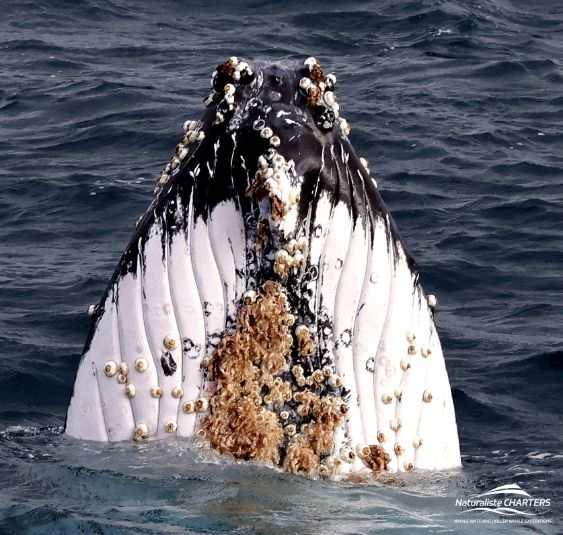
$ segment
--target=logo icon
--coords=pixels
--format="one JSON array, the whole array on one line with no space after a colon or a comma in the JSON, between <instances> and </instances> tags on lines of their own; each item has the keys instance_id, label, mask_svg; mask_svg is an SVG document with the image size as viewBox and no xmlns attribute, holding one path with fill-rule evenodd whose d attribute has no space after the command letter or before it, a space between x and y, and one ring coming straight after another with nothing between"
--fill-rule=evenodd
<instances>
[{"instance_id":1,"label":"logo icon","mask_svg":"<svg viewBox=\"0 0 563 535\"><path fill-rule=\"evenodd\" d=\"M512 483L499 486L485 492L473 495L467 498L456 498L456 506L462 508L461 514L473 514L479 511L489 512L500 517L516 517L521 519L542 516L548 511L551 504L551 499L543 497L534 497L516 483Z\"/></svg>"}]
</instances>

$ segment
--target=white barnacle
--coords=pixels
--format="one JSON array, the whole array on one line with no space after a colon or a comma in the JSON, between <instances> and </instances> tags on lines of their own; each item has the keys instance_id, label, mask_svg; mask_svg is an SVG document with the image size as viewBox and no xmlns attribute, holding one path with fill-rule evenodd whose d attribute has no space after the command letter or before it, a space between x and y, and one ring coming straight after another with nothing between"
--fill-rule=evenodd
<instances>
[{"instance_id":1,"label":"white barnacle","mask_svg":"<svg viewBox=\"0 0 563 535\"><path fill-rule=\"evenodd\" d=\"M232 84L229 83L224 86L224 93L227 95L234 95L236 90L235 86Z\"/></svg>"},{"instance_id":2,"label":"white barnacle","mask_svg":"<svg viewBox=\"0 0 563 535\"><path fill-rule=\"evenodd\" d=\"M350 135L351 131L350 125L349 124L347 120L343 118L339 118L339 126L341 134L346 137Z\"/></svg>"},{"instance_id":3,"label":"white barnacle","mask_svg":"<svg viewBox=\"0 0 563 535\"><path fill-rule=\"evenodd\" d=\"M177 343L175 339L169 336L165 336L163 340L163 344L166 349L170 351L176 349L177 345Z\"/></svg>"},{"instance_id":4,"label":"white barnacle","mask_svg":"<svg viewBox=\"0 0 563 535\"><path fill-rule=\"evenodd\" d=\"M297 243L296 246L299 250L303 251L307 248L308 242L307 238L305 236L301 236L301 237L297 239Z\"/></svg>"},{"instance_id":5,"label":"white barnacle","mask_svg":"<svg viewBox=\"0 0 563 535\"><path fill-rule=\"evenodd\" d=\"M421 438L419 437L415 437L413 440L413 446L416 450L418 448L422 445L423 442Z\"/></svg>"},{"instance_id":6,"label":"white barnacle","mask_svg":"<svg viewBox=\"0 0 563 535\"><path fill-rule=\"evenodd\" d=\"M299 324L295 329L295 334L298 339L302 339L310 334L310 330L309 329L306 325L302 324Z\"/></svg>"},{"instance_id":7,"label":"white barnacle","mask_svg":"<svg viewBox=\"0 0 563 535\"><path fill-rule=\"evenodd\" d=\"M197 412L204 412L207 410L208 406L208 400L205 398L198 398L195 402L194 407Z\"/></svg>"},{"instance_id":8,"label":"white barnacle","mask_svg":"<svg viewBox=\"0 0 563 535\"><path fill-rule=\"evenodd\" d=\"M255 302L257 298L257 292L253 290L249 290L244 293L243 299L245 304L251 304Z\"/></svg>"},{"instance_id":9,"label":"white barnacle","mask_svg":"<svg viewBox=\"0 0 563 535\"><path fill-rule=\"evenodd\" d=\"M261 169L265 169L268 168L268 162L266 159L262 154L258 159L258 165Z\"/></svg>"},{"instance_id":10,"label":"white barnacle","mask_svg":"<svg viewBox=\"0 0 563 535\"><path fill-rule=\"evenodd\" d=\"M287 244L286 246L286 250L287 250L289 254L293 255L296 249L297 242L295 239L291 239Z\"/></svg>"},{"instance_id":11,"label":"white barnacle","mask_svg":"<svg viewBox=\"0 0 563 535\"><path fill-rule=\"evenodd\" d=\"M104 364L104 372L107 377L111 377L115 376L118 370L118 367L115 361L109 361Z\"/></svg>"},{"instance_id":12,"label":"white barnacle","mask_svg":"<svg viewBox=\"0 0 563 535\"><path fill-rule=\"evenodd\" d=\"M435 295L431 294L430 293L427 297L428 306L431 308L435 308L437 305L437 299Z\"/></svg>"},{"instance_id":13,"label":"white barnacle","mask_svg":"<svg viewBox=\"0 0 563 535\"><path fill-rule=\"evenodd\" d=\"M425 390L422 397L423 401L427 403L431 402L433 398L432 394L429 390Z\"/></svg>"},{"instance_id":14,"label":"white barnacle","mask_svg":"<svg viewBox=\"0 0 563 535\"><path fill-rule=\"evenodd\" d=\"M311 79L307 77L304 77L300 79L299 85L301 89L307 92L310 87L311 87L312 83Z\"/></svg>"},{"instance_id":15,"label":"white barnacle","mask_svg":"<svg viewBox=\"0 0 563 535\"><path fill-rule=\"evenodd\" d=\"M291 370L292 373L296 378L301 377L303 376L304 372L302 366L298 365L294 365Z\"/></svg>"},{"instance_id":16,"label":"white barnacle","mask_svg":"<svg viewBox=\"0 0 563 535\"><path fill-rule=\"evenodd\" d=\"M401 423L400 419L396 418L392 420L391 420L389 425L392 430L396 432L398 432L401 427Z\"/></svg>"},{"instance_id":17,"label":"white barnacle","mask_svg":"<svg viewBox=\"0 0 563 535\"><path fill-rule=\"evenodd\" d=\"M176 399L180 399L183 397L184 393L182 388L178 386L174 386L171 392L172 397Z\"/></svg>"},{"instance_id":18,"label":"white barnacle","mask_svg":"<svg viewBox=\"0 0 563 535\"><path fill-rule=\"evenodd\" d=\"M126 395L130 398L131 398L135 397L136 393L136 388L134 384L128 384L126 388Z\"/></svg>"},{"instance_id":19,"label":"white barnacle","mask_svg":"<svg viewBox=\"0 0 563 535\"><path fill-rule=\"evenodd\" d=\"M331 470L329 466L327 464L321 463L318 468L319 476L325 478L329 476L330 476Z\"/></svg>"},{"instance_id":20,"label":"white barnacle","mask_svg":"<svg viewBox=\"0 0 563 535\"><path fill-rule=\"evenodd\" d=\"M324 94L324 100L327 106L332 107L336 101L335 94L331 91L326 91Z\"/></svg>"},{"instance_id":21,"label":"white barnacle","mask_svg":"<svg viewBox=\"0 0 563 535\"><path fill-rule=\"evenodd\" d=\"M304 66L309 68L310 71L314 66L318 64L318 60L314 57L308 57L304 62Z\"/></svg>"},{"instance_id":22,"label":"white barnacle","mask_svg":"<svg viewBox=\"0 0 563 535\"><path fill-rule=\"evenodd\" d=\"M280 154L276 154L273 159L273 163L274 167L282 168L285 167L286 162L285 158L281 155Z\"/></svg>"},{"instance_id":23,"label":"white barnacle","mask_svg":"<svg viewBox=\"0 0 563 535\"><path fill-rule=\"evenodd\" d=\"M188 150L184 147L182 147L178 153L178 156L180 160L184 160L185 158L188 154Z\"/></svg>"},{"instance_id":24,"label":"white barnacle","mask_svg":"<svg viewBox=\"0 0 563 535\"><path fill-rule=\"evenodd\" d=\"M162 390L160 386L155 386L151 387L150 393L153 398L160 398L162 395Z\"/></svg>"},{"instance_id":25,"label":"white barnacle","mask_svg":"<svg viewBox=\"0 0 563 535\"><path fill-rule=\"evenodd\" d=\"M342 385L342 381L341 377L337 374L336 373L332 373L328 379L328 384L333 388L338 388Z\"/></svg>"},{"instance_id":26,"label":"white barnacle","mask_svg":"<svg viewBox=\"0 0 563 535\"><path fill-rule=\"evenodd\" d=\"M275 135L270 138L270 144L274 147L278 147L281 143L279 136Z\"/></svg>"},{"instance_id":27,"label":"white barnacle","mask_svg":"<svg viewBox=\"0 0 563 535\"><path fill-rule=\"evenodd\" d=\"M97 305L91 304L88 308L88 316L92 317L93 316L94 316L97 310Z\"/></svg>"},{"instance_id":28,"label":"white barnacle","mask_svg":"<svg viewBox=\"0 0 563 535\"><path fill-rule=\"evenodd\" d=\"M270 139L273 135L273 130L269 127L264 127L260 132L260 136L265 139Z\"/></svg>"},{"instance_id":29,"label":"white barnacle","mask_svg":"<svg viewBox=\"0 0 563 535\"><path fill-rule=\"evenodd\" d=\"M421 355L425 358L427 358L431 356L432 352L430 348L421 348Z\"/></svg>"},{"instance_id":30,"label":"white barnacle","mask_svg":"<svg viewBox=\"0 0 563 535\"><path fill-rule=\"evenodd\" d=\"M146 371L148 367L148 363L146 359L144 358L139 358L135 360L135 367L136 371L141 373Z\"/></svg>"},{"instance_id":31,"label":"white barnacle","mask_svg":"<svg viewBox=\"0 0 563 535\"><path fill-rule=\"evenodd\" d=\"M126 375L124 375L120 373L120 374L117 375L117 382L120 384L126 384L128 380Z\"/></svg>"},{"instance_id":32,"label":"white barnacle","mask_svg":"<svg viewBox=\"0 0 563 535\"><path fill-rule=\"evenodd\" d=\"M416 340L416 336L414 333L410 332L408 332L406 337L408 342L411 344L414 344Z\"/></svg>"},{"instance_id":33,"label":"white barnacle","mask_svg":"<svg viewBox=\"0 0 563 535\"><path fill-rule=\"evenodd\" d=\"M119 365L119 372L123 375L127 376L129 372L129 368L126 362L121 362Z\"/></svg>"},{"instance_id":34,"label":"white barnacle","mask_svg":"<svg viewBox=\"0 0 563 535\"><path fill-rule=\"evenodd\" d=\"M333 73L329 73L326 77L326 81L329 87L334 88L336 84L336 77Z\"/></svg>"},{"instance_id":35,"label":"white barnacle","mask_svg":"<svg viewBox=\"0 0 563 535\"><path fill-rule=\"evenodd\" d=\"M384 404L389 404L393 401L393 397L392 396L388 394L384 394L381 399Z\"/></svg>"},{"instance_id":36,"label":"white barnacle","mask_svg":"<svg viewBox=\"0 0 563 535\"><path fill-rule=\"evenodd\" d=\"M405 360L401 360L400 364L401 370L406 372L411 367L410 363Z\"/></svg>"},{"instance_id":37,"label":"white barnacle","mask_svg":"<svg viewBox=\"0 0 563 535\"><path fill-rule=\"evenodd\" d=\"M176 422L172 421L168 421L165 425L165 431L168 433L172 433L176 432L177 428L177 426Z\"/></svg>"},{"instance_id":38,"label":"white barnacle","mask_svg":"<svg viewBox=\"0 0 563 535\"><path fill-rule=\"evenodd\" d=\"M194 401L187 401L183 404L182 408L184 413L189 414L194 413L195 411L195 405Z\"/></svg>"},{"instance_id":39,"label":"white barnacle","mask_svg":"<svg viewBox=\"0 0 563 535\"><path fill-rule=\"evenodd\" d=\"M197 121L191 120L186 120L183 124L183 131L186 133L196 127L197 123Z\"/></svg>"},{"instance_id":40,"label":"white barnacle","mask_svg":"<svg viewBox=\"0 0 563 535\"><path fill-rule=\"evenodd\" d=\"M144 439L148 437L148 427L145 423L140 423L135 427L133 436L134 440L139 441Z\"/></svg>"},{"instance_id":41,"label":"white barnacle","mask_svg":"<svg viewBox=\"0 0 563 535\"><path fill-rule=\"evenodd\" d=\"M214 124L220 124L224 122L224 116L221 112L217 111L216 114Z\"/></svg>"},{"instance_id":42,"label":"white barnacle","mask_svg":"<svg viewBox=\"0 0 563 535\"><path fill-rule=\"evenodd\" d=\"M202 130L201 130L197 133L197 136L196 140L199 141L203 141L203 140L205 137L205 132Z\"/></svg>"},{"instance_id":43,"label":"white barnacle","mask_svg":"<svg viewBox=\"0 0 563 535\"><path fill-rule=\"evenodd\" d=\"M293 255L292 264L296 267L300 267L304 265L305 263L305 258L303 254L299 251L298 251Z\"/></svg>"}]
</instances>

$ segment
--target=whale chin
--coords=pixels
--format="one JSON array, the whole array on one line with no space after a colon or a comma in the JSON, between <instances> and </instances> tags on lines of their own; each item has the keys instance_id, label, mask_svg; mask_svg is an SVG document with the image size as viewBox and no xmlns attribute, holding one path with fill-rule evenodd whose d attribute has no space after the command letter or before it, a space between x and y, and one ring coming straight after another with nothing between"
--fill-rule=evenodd
<instances>
[{"instance_id":1,"label":"whale chin","mask_svg":"<svg viewBox=\"0 0 563 535\"><path fill-rule=\"evenodd\" d=\"M461 465L454 408L442 350L434 322L435 297L424 294L413 259L409 256L364 159L359 158L349 141L350 127L340 115L335 93L336 77L325 74L314 57L301 64L267 64L230 58L215 69L203 119L184 123L184 136L157 180L154 199L140 221L99 304L91 308L92 324L81 359L66 422L66 434L80 439L100 441L147 440L173 436L192 437L218 452L242 460L255 460L310 477L340 478L355 474L453 468Z\"/></svg>"}]
</instances>

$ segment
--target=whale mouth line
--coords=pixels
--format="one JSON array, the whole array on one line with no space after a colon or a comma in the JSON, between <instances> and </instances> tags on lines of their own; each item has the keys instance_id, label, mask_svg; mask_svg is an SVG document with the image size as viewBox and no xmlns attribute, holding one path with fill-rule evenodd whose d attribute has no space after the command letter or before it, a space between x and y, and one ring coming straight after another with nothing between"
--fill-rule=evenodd
<instances>
[{"instance_id":1,"label":"whale mouth line","mask_svg":"<svg viewBox=\"0 0 563 535\"><path fill-rule=\"evenodd\" d=\"M194 437L206 447L235 459L260 461L309 478L353 478L460 466L459 445L452 399L442 351L434 323L435 296L424 294L414 262L401 240L366 160L358 156L349 140L351 126L341 115L336 95L336 75L325 73L317 59L273 64L230 57L215 69L202 118L184 122L184 134L156 181L154 199L139 222L100 303L90 309L93 320L80 363L67 418L66 433L77 438L102 441L147 440L176 436Z\"/></svg>"}]
</instances>

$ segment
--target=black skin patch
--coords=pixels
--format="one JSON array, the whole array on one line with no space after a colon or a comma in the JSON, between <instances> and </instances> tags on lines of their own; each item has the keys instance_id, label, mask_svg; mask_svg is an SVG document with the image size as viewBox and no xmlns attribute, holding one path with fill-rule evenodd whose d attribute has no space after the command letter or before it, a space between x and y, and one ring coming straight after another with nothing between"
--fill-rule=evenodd
<instances>
[{"instance_id":1,"label":"black skin patch","mask_svg":"<svg viewBox=\"0 0 563 535\"><path fill-rule=\"evenodd\" d=\"M161 364L163 371L166 376L170 376L174 374L177 369L177 365L171 353L166 351L161 357Z\"/></svg>"}]
</instances>

